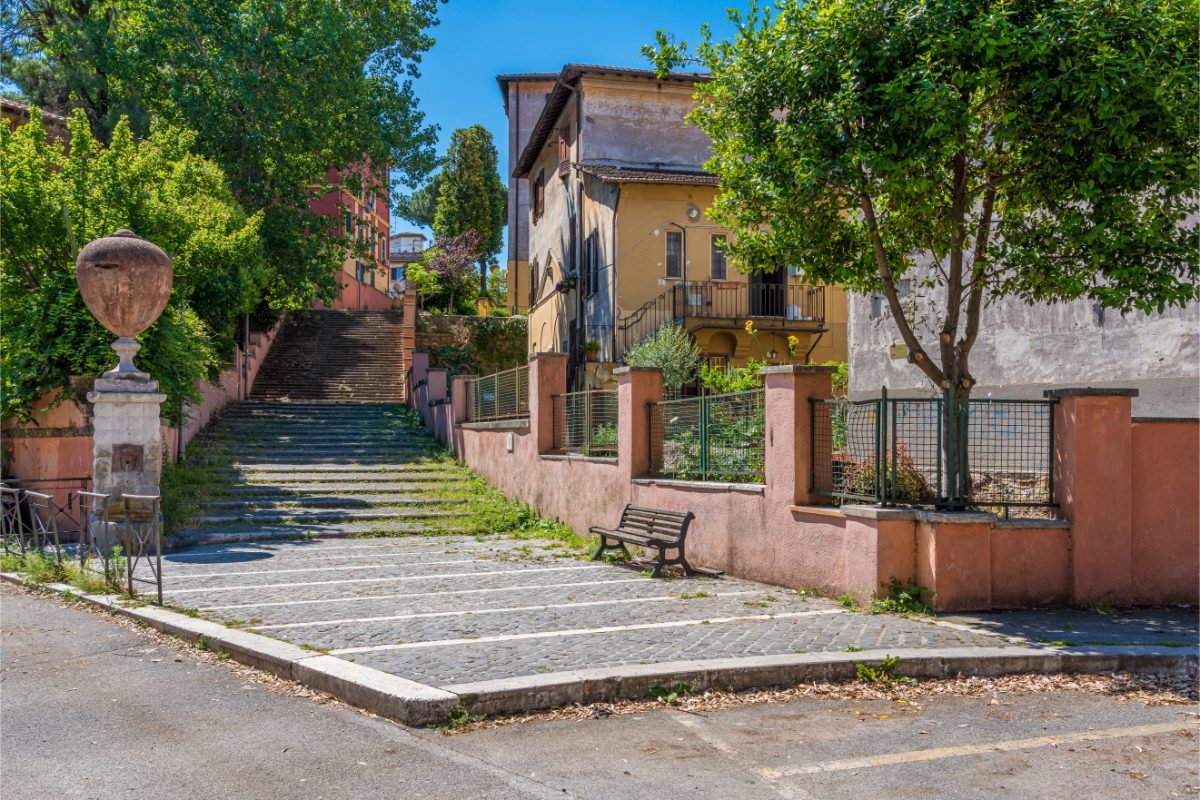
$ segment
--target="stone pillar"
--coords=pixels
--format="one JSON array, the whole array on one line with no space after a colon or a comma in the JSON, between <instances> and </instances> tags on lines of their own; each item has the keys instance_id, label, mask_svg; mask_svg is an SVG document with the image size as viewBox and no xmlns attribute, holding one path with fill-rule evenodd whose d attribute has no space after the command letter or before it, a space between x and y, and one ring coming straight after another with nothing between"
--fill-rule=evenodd
<instances>
[{"instance_id":1,"label":"stone pillar","mask_svg":"<svg viewBox=\"0 0 1200 800\"><path fill-rule=\"evenodd\" d=\"M411 371L409 388L412 396L406 398L408 404L419 412L424 420L424 413L422 409L426 407L428 395L427 388L429 365L429 355L427 351L417 350L412 353Z\"/></svg>"},{"instance_id":2,"label":"stone pillar","mask_svg":"<svg viewBox=\"0 0 1200 800\"><path fill-rule=\"evenodd\" d=\"M553 395L566 393L566 355L559 353L532 353L529 359L528 393L530 430L534 437L538 455L551 452L554 448L553 433Z\"/></svg>"},{"instance_id":3,"label":"stone pillar","mask_svg":"<svg viewBox=\"0 0 1200 800\"><path fill-rule=\"evenodd\" d=\"M451 378L450 389L450 397L452 409L452 421L455 427L467 421L468 413L468 404L470 400L470 376L462 375L456 375Z\"/></svg>"},{"instance_id":4,"label":"stone pillar","mask_svg":"<svg viewBox=\"0 0 1200 800\"><path fill-rule=\"evenodd\" d=\"M448 371L444 368L430 368L427 374L428 388L427 399L420 411L426 421L426 427L436 434L436 424L437 414L434 404L447 399L448 387Z\"/></svg>"},{"instance_id":5,"label":"stone pillar","mask_svg":"<svg viewBox=\"0 0 1200 800\"><path fill-rule=\"evenodd\" d=\"M167 396L159 391L158 383L142 372L140 377L111 377L114 373L110 372L95 381L94 390L86 396L93 405L93 474L94 492L111 494L115 503L124 495L158 495L162 470L162 444L160 421L160 406Z\"/></svg>"},{"instance_id":6,"label":"stone pillar","mask_svg":"<svg viewBox=\"0 0 1200 800\"><path fill-rule=\"evenodd\" d=\"M1045 396L1059 400L1054 413L1054 496L1063 515L1071 521L1073 601L1080 604L1095 602L1126 603L1132 592L1132 443L1131 398L1137 395L1137 389L1068 388L1047 390Z\"/></svg>"},{"instance_id":7,"label":"stone pillar","mask_svg":"<svg viewBox=\"0 0 1200 800\"><path fill-rule=\"evenodd\" d=\"M765 467L768 499L777 503L804 505L830 502L828 498L812 494L812 424L810 400L832 398L832 367L805 365L784 365L764 368L761 372L765 385L765 412L766 418Z\"/></svg>"},{"instance_id":8,"label":"stone pillar","mask_svg":"<svg viewBox=\"0 0 1200 800\"><path fill-rule=\"evenodd\" d=\"M613 371L618 383L619 414L618 437L618 462L626 478L630 480L646 476L650 470L650 433L648 405L664 400L664 389L661 369L645 367L620 367Z\"/></svg>"}]
</instances>

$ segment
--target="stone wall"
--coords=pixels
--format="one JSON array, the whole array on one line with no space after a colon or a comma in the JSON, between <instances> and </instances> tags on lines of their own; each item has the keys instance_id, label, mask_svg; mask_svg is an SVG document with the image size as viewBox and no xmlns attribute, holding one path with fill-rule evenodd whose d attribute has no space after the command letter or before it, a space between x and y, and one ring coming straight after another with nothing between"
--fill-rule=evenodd
<instances>
[{"instance_id":1,"label":"stone wall","mask_svg":"<svg viewBox=\"0 0 1200 800\"><path fill-rule=\"evenodd\" d=\"M429 353L431 366L447 369L454 373L464 371L479 374L488 374L523 364L527 360L528 346L527 321L525 317L484 317L421 314L416 319L415 348Z\"/></svg>"}]
</instances>

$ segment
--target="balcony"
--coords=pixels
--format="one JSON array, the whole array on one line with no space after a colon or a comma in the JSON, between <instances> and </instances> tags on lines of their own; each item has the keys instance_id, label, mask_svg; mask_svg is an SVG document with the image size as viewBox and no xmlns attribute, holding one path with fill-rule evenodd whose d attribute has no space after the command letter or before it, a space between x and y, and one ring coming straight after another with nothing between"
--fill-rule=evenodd
<instances>
[{"instance_id":1,"label":"balcony","mask_svg":"<svg viewBox=\"0 0 1200 800\"><path fill-rule=\"evenodd\" d=\"M690 332L709 327L742 328L749 319L760 329L782 332L817 332L825 330L825 290L823 286L795 284L780 285L710 281L677 284L619 321L617 328L617 345L621 352L650 335L663 324L669 322L681 325Z\"/></svg>"}]
</instances>

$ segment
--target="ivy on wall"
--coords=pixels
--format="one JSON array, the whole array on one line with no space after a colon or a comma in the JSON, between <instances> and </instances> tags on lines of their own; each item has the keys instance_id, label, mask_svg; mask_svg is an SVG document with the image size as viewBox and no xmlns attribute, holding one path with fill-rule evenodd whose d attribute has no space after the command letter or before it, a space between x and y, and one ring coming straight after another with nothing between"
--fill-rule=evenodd
<instances>
[{"instance_id":1,"label":"ivy on wall","mask_svg":"<svg viewBox=\"0 0 1200 800\"><path fill-rule=\"evenodd\" d=\"M420 314L418 318L416 347L429 351L431 365L459 373L487 374L522 365L528 361L527 322L526 317L475 317Z\"/></svg>"}]
</instances>

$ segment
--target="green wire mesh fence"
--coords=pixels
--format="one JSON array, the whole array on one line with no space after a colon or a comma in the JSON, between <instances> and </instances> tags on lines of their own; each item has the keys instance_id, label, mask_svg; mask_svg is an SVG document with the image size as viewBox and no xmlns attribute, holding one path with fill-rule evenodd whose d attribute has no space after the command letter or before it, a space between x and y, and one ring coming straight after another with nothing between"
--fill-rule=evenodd
<instances>
[{"instance_id":1,"label":"green wire mesh fence","mask_svg":"<svg viewBox=\"0 0 1200 800\"><path fill-rule=\"evenodd\" d=\"M1053 400L958 400L951 395L939 398L889 399L885 389L881 398L860 401L812 400L812 491L844 500L891 504L931 505L943 508L983 508L1008 514L1010 508L1046 508L1053 507Z\"/></svg>"},{"instance_id":2,"label":"green wire mesh fence","mask_svg":"<svg viewBox=\"0 0 1200 800\"><path fill-rule=\"evenodd\" d=\"M743 392L666 401L650 405L649 423L651 470L654 474L677 479L734 483L762 483L765 479L765 391L760 389Z\"/></svg>"},{"instance_id":3,"label":"green wire mesh fence","mask_svg":"<svg viewBox=\"0 0 1200 800\"><path fill-rule=\"evenodd\" d=\"M469 409L471 421L481 421L500 420L527 417L529 413L529 393L528 366L523 366L476 378L472 382L472 402Z\"/></svg>"},{"instance_id":4,"label":"green wire mesh fence","mask_svg":"<svg viewBox=\"0 0 1200 800\"><path fill-rule=\"evenodd\" d=\"M561 451L589 456L615 458L617 454L619 408L617 390L591 390L552 396L554 448Z\"/></svg>"}]
</instances>

